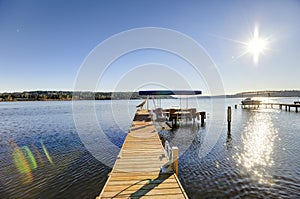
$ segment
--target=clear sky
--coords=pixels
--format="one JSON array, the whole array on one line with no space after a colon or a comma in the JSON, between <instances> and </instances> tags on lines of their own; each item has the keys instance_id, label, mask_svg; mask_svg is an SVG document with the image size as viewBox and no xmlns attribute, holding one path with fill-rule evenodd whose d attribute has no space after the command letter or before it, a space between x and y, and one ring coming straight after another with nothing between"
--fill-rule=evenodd
<instances>
[{"instance_id":1,"label":"clear sky","mask_svg":"<svg viewBox=\"0 0 300 199\"><path fill-rule=\"evenodd\" d=\"M183 33L194 39L204 48L216 65L221 76L226 93L233 93L241 91L267 90L300 89L299 83L300 67L300 1L282 0L265 1L261 0L237 1L169 1L154 0L144 1L137 0L129 1L124 0L116 1L92 1L30 0L0 0L0 92L9 91L42 90L73 90L76 77L81 64L91 51L101 42L113 35L132 28L153 27L169 28ZM123 75L137 66L154 62L169 66L190 79L193 88L202 89L203 81L198 79L188 65L178 58L170 54L153 50L147 50L126 55L114 62L99 83L98 89L105 91L115 90L115 86ZM247 47L248 42L254 37L255 27L259 30L259 38L263 39L266 45L259 55L259 60L255 63L251 52L241 56ZM132 90L132 82L124 82L120 88L127 90Z\"/></svg>"}]
</instances>

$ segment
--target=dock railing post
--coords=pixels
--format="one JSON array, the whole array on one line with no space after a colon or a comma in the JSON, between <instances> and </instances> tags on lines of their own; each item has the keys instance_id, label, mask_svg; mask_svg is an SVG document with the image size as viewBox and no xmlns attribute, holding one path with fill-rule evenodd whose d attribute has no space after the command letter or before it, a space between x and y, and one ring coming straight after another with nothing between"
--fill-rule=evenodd
<instances>
[{"instance_id":1,"label":"dock railing post","mask_svg":"<svg viewBox=\"0 0 300 199\"><path fill-rule=\"evenodd\" d=\"M228 134L230 134L231 130L231 106L228 106L227 112L227 116L228 128Z\"/></svg>"},{"instance_id":2,"label":"dock railing post","mask_svg":"<svg viewBox=\"0 0 300 199\"><path fill-rule=\"evenodd\" d=\"M174 172L178 177L178 147L172 147L172 159Z\"/></svg>"}]
</instances>

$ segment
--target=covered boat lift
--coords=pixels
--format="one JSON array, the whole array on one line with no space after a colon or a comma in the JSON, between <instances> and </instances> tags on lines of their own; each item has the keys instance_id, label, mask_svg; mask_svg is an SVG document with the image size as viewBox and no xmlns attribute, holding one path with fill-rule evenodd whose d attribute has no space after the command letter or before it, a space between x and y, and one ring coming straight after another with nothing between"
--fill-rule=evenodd
<instances>
[{"instance_id":1,"label":"covered boat lift","mask_svg":"<svg viewBox=\"0 0 300 199\"><path fill-rule=\"evenodd\" d=\"M165 123L169 126L173 128L178 126L178 122L183 119L195 122L195 119L201 120L201 126L204 126L204 121L206 118L206 113L204 112L197 112L196 108L188 108L188 97L187 100L187 106L185 109L181 108L181 105L180 106L180 108L174 108L164 109L161 107L156 107L156 106L155 102L153 97L152 100L153 98L154 108L153 112L156 114L156 121L160 122L165 121L171 121L173 125L171 125L167 122ZM171 95L179 96L187 96L198 95L202 94L202 91L198 90L148 90L144 91L139 91L139 95L144 96L148 96L146 97L148 98L136 107L142 109L145 104L147 104L147 110L149 110L149 99L150 97L159 96L173 96ZM180 104L181 104L181 97L180 98ZM161 101L160 104L161 106Z\"/></svg>"}]
</instances>

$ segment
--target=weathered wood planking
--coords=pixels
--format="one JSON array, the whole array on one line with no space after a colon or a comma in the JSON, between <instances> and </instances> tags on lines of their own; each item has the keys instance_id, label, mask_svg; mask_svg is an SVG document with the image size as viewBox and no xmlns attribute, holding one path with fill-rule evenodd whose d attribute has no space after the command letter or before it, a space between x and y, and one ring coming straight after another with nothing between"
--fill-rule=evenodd
<instances>
[{"instance_id":1,"label":"weathered wood planking","mask_svg":"<svg viewBox=\"0 0 300 199\"><path fill-rule=\"evenodd\" d=\"M172 173L170 174L164 174L160 172L162 166L168 163L161 141L154 125L149 117L150 117L149 112L144 110L138 110L133 121L118 157L106 183L99 197L97 198L176 198L188 198L176 175Z\"/></svg>"}]
</instances>

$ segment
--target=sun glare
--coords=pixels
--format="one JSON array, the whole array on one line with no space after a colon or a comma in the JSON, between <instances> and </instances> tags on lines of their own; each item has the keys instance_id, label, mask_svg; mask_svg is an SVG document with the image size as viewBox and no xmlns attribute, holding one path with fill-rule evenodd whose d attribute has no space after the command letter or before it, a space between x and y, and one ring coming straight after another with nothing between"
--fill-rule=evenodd
<instances>
[{"instance_id":1,"label":"sun glare","mask_svg":"<svg viewBox=\"0 0 300 199\"><path fill-rule=\"evenodd\" d=\"M257 64L259 59L259 56L264 53L267 48L267 40L259 37L259 31L257 27L255 27L254 34L253 33L253 37L247 44L246 42L247 49L247 53L251 53L253 56L253 60L255 64Z\"/></svg>"}]
</instances>

